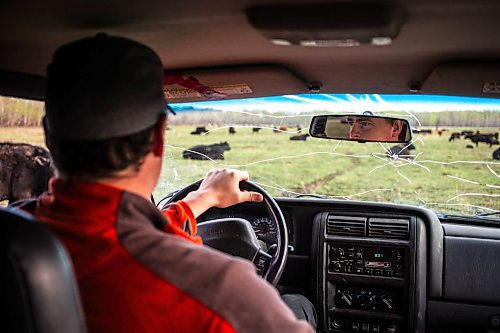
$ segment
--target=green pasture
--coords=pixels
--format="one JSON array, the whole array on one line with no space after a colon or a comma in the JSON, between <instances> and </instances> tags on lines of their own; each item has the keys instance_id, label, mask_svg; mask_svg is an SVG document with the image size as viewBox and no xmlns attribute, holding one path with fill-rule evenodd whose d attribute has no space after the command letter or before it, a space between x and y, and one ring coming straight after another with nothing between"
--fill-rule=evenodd
<instances>
[{"instance_id":1,"label":"green pasture","mask_svg":"<svg viewBox=\"0 0 500 333\"><path fill-rule=\"evenodd\" d=\"M274 133L268 129L263 129L257 134L252 133L252 129L236 127L237 134L230 135L227 128L207 127L211 132L206 135L189 135L194 126L174 126L166 133L164 166L161 179L155 192L157 200L168 193L202 177L211 169L226 167L247 170L252 180L256 181L276 196L292 196L299 193L325 195L341 199L377 201L423 205L441 212L472 214L476 212L491 212L487 209L500 210L500 161L492 160L492 153L498 146L489 147L483 143L477 148L467 150L466 145L472 143L468 140L447 141L451 132L445 132L441 137L436 134L418 136L422 141L415 141L416 150L410 152L415 155L420 154L413 163L403 160L395 160L384 157L384 145L373 143L364 144L309 138L305 141L290 141L289 137L297 133ZM185 160L182 156L182 150L197 145L225 142L230 144L232 150L225 152L225 160L207 161ZM28 142L43 145L43 134L40 128L0 128L0 141ZM482 129L482 133L496 129Z\"/></svg>"}]
</instances>

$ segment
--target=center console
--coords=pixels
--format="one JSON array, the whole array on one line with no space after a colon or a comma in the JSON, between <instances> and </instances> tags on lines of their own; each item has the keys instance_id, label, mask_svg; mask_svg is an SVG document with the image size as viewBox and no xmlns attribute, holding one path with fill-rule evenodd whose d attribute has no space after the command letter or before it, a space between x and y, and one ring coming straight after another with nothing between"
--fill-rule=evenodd
<instances>
[{"instance_id":1,"label":"center console","mask_svg":"<svg viewBox=\"0 0 500 333\"><path fill-rule=\"evenodd\" d=\"M382 332L386 333L413 332L415 327L415 245L416 239L415 218L411 216L328 212L322 212L316 215L314 225L317 241L313 245L317 254L315 261L316 278L315 293L318 300L322 332Z\"/></svg>"}]
</instances>

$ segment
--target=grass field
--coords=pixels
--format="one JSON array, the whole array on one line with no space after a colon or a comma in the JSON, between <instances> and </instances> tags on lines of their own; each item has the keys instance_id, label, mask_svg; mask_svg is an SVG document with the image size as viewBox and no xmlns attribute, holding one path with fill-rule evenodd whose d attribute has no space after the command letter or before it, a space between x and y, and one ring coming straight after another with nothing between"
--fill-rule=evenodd
<instances>
[{"instance_id":1,"label":"grass field","mask_svg":"<svg viewBox=\"0 0 500 333\"><path fill-rule=\"evenodd\" d=\"M227 128L215 129L205 136L190 135L191 126L177 126L166 132L166 142L165 161L161 179L154 196L158 198L180 187L203 177L205 173L214 168L229 167L247 170L253 180L259 183L276 196L288 196L300 193L327 195L343 199L378 201L423 205L441 212L472 214L477 211L486 212L500 209L500 161L492 160L492 153L498 146L491 148L481 143L478 149L467 149L465 144L472 144L468 139L448 143L449 131L441 136L436 134L420 136L411 154L418 155L413 163L407 160L396 160L384 158L384 145L373 143L362 144L310 138L306 141L289 141L290 133L277 133L264 129L254 135L250 128L236 128L237 134L228 135ZM198 144L210 144L228 141L232 150L225 152L225 160L209 161L195 161L182 159L182 150ZM43 146L44 138L40 128L0 128L0 141L29 142ZM487 132L495 129L485 129L481 132Z\"/></svg>"}]
</instances>

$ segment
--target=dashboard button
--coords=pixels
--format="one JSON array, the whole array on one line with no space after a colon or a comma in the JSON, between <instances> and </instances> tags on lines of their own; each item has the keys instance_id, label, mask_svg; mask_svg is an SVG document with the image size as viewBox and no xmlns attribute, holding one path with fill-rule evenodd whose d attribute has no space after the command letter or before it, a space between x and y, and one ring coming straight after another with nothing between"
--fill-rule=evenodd
<instances>
[{"instance_id":1,"label":"dashboard button","mask_svg":"<svg viewBox=\"0 0 500 333\"><path fill-rule=\"evenodd\" d=\"M352 327L352 330L357 332L359 329L359 322L355 321L353 321L352 324L351 329Z\"/></svg>"},{"instance_id":2,"label":"dashboard button","mask_svg":"<svg viewBox=\"0 0 500 333\"><path fill-rule=\"evenodd\" d=\"M338 272L340 271L342 267L341 263L337 261L337 262L332 263L330 266L330 270L333 271Z\"/></svg>"},{"instance_id":3,"label":"dashboard button","mask_svg":"<svg viewBox=\"0 0 500 333\"><path fill-rule=\"evenodd\" d=\"M391 270L384 270L384 275L387 276L393 276L393 271Z\"/></svg>"},{"instance_id":4,"label":"dashboard button","mask_svg":"<svg viewBox=\"0 0 500 333\"><path fill-rule=\"evenodd\" d=\"M370 268L366 268L368 269L364 269L364 273L368 275L373 275L373 270Z\"/></svg>"},{"instance_id":5,"label":"dashboard button","mask_svg":"<svg viewBox=\"0 0 500 333\"><path fill-rule=\"evenodd\" d=\"M355 271L353 271L357 274L362 274L363 273L363 269L361 268L355 268Z\"/></svg>"},{"instance_id":6,"label":"dashboard button","mask_svg":"<svg viewBox=\"0 0 500 333\"><path fill-rule=\"evenodd\" d=\"M365 322L361 323L361 331L364 332L368 332L370 331L370 327L369 323L363 323Z\"/></svg>"},{"instance_id":7,"label":"dashboard button","mask_svg":"<svg viewBox=\"0 0 500 333\"><path fill-rule=\"evenodd\" d=\"M342 318L335 318L332 323L334 328L339 329L340 327L341 329L344 324L344 322Z\"/></svg>"},{"instance_id":8,"label":"dashboard button","mask_svg":"<svg viewBox=\"0 0 500 333\"><path fill-rule=\"evenodd\" d=\"M383 275L382 274L382 270L380 269L375 269L374 271L374 275L379 276Z\"/></svg>"},{"instance_id":9,"label":"dashboard button","mask_svg":"<svg viewBox=\"0 0 500 333\"><path fill-rule=\"evenodd\" d=\"M377 324L372 324L372 332L375 333L380 333L380 326Z\"/></svg>"}]
</instances>

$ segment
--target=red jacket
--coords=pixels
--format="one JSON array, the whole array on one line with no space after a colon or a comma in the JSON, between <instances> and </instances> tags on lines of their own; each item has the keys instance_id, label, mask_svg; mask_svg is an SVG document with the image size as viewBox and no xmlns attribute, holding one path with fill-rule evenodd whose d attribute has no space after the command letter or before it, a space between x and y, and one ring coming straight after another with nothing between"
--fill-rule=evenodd
<instances>
[{"instance_id":1,"label":"red jacket","mask_svg":"<svg viewBox=\"0 0 500 333\"><path fill-rule=\"evenodd\" d=\"M256 274L254 266L247 261L230 256L201 245L201 240L185 233L181 228L187 218L195 231L196 225L192 212L185 202L178 202L161 213L151 202L139 196L110 186L93 183L67 183L57 179L53 185L53 194L46 194L41 197L34 212L36 217L47 224L60 237L70 254L76 274L89 332L286 332L313 332L312 328L305 322L297 320L291 311L282 301L275 289Z\"/></svg>"}]
</instances>

